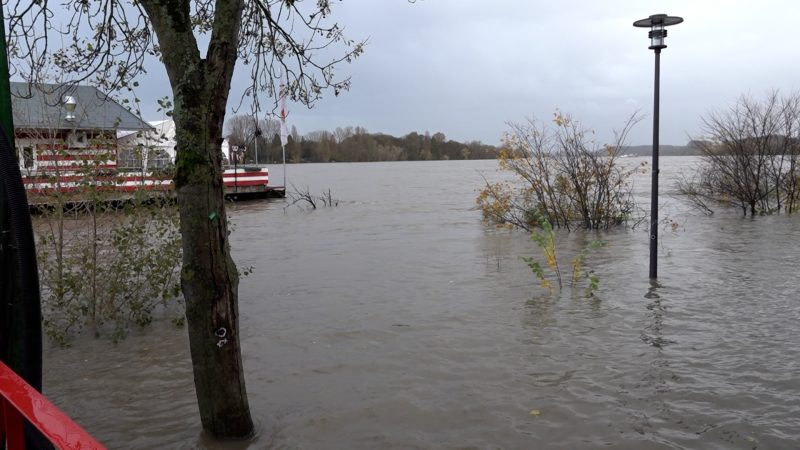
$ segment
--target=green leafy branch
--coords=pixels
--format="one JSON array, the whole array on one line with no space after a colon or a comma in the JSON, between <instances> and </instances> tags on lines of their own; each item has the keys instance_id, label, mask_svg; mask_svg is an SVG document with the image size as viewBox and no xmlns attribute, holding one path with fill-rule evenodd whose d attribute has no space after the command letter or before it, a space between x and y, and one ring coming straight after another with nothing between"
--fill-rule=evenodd
<instances>
[{"instance_id":1,"label":"green leafy branch","mask_svg":"<svg viewBox=\"0 0 800 450\"><path fill-rule=\"evenodd\" d=\"M559 292L563 287L562 276L557 255L555 233L552 225L543 215L534 213L538 221L540 232L536 231L532 232L531 238L542 251L545 262L544 267L535 257L521 257L539 281L542 287L548 290L552 296L555 292L555 287L548 276L548 270L553 273ZM593 251L601 247L605 244L598 240L594 240L585 246L571 261L572 271L571 288L576 289L581 280L587 280L587 286L584 291L587 297L591 297L599 286L599 279L592 270L587 271L584 267L587 256Z\"/></svg>"},{"instance_id":2,"label":"green leafy branch","mask_svg":"<svg viewBox=\"0 0 800 450\"><path fill-rule=\"evenodd\" d=\"M572 261L572 285L573 289L577 287L578 283L583 279L588 280L588 284L584 291L585 295L589 297L593 296L594 292L599 288L599 279L593 270L585 270L584 267L585 260L589 253L604 246L603 242L596 239L585 246Z\"/></svg>"}]
</instances>

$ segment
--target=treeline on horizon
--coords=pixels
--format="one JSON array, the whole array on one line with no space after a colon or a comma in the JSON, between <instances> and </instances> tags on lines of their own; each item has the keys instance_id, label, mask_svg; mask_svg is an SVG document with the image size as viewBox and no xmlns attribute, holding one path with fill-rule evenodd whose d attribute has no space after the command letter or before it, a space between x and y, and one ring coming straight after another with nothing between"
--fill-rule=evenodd
<instances>
[{"instance_id":1,"label":"treeline on horizon","mask_svg":"<svg viewBox=\"0 0 800 450\"><path fill-rule=\"evenodd\" d=\"M715 142L703 140L691 140L685 145L659 145L659 156L702 156L705 154L703 150L714 149L720 154L728 154L732 151L719 142ZM626 146L622 147L622 154L630 156L652 156L652 145L637 145L635 146ZM779 134L768 134L771 138L771 144L777 149L782 148L785 139L790 141L793 139ZM748 142L745 138L742 142Z\"/></svg>"},{"instance_id":2,"label":"treeline on horizon","mask_svg":"<svg viewBox=\"0 0 800 450\"><path fill-rule=\"evenodd\" d=\"M369 133L365 128L356 126L338 127L332 131L323 130L311 132L301 136L293 125L286 146L286 161L294 163L397 161L495 159L499 148L478 141L464 142L448 140L442 132L430 133L411 132L400 138L382 133ZM230 145L246 149L246 161L262 163L278 163L282 161L282 152L280 138L280 123L275 119L259 120L257 128L252 116L233 116L228 122L226 133Z\"/></svg>"}]
</instances>

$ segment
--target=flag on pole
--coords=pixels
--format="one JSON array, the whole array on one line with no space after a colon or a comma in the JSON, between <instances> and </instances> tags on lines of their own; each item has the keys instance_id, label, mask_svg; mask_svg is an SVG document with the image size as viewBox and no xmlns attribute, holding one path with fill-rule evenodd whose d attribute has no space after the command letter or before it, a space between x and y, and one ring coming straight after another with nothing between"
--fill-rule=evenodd
<instances>
[{"instance_id":1,"label":"flag on pole","mask_svg":"<svg viewBox=\"0 0 800 450\"><path fill-rule=\"evenodd\" d=\"M280 132L281 145L285 147L288 142L288 138L289 134L288 129L286 123L286 117L288 114L286 103L286 94L287 86L284 78L283 80L282 78L280 88L280 107L281 133Z\"/></svg>"}]
</instances>

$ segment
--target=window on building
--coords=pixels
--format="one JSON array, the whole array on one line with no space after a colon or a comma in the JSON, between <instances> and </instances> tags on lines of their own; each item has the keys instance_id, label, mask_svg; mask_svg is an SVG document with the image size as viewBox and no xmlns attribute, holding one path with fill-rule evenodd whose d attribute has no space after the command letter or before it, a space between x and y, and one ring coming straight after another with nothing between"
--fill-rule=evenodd
<instances>
[{"instance_id":1,"label":"window on building","mask_svg":"<svg viewBox=\"0 0 800 450\"><path fill-rule=\"evenodd\" d=\"M143 162L143 157L142 159L144 148L140 145L133 147L122 147L119 149L118 160L118 168L124 170L142 170Z\"/></svg>"},{"instance_id":2,"label":"window on building","mask_svg":"<svg viewBox=\"0 0 800 450\"><path fill-rule=\"evenodd\" d=\"M154 149L149 151L148 156L148 169L159 169L168 167L173 163L169 155L165 150L161 149Z\"/></svg>"}]
</instances>

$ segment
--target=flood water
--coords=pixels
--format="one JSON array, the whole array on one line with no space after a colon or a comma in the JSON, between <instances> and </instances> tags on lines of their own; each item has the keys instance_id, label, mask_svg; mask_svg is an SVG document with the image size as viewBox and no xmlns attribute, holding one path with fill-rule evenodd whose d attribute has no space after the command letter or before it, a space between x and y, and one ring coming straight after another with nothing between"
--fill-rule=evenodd
<instances>
[{"instance_id":1,"label":"flood water","mask_svg":"<svg viewBox=\"0 0 800 450\"><path fill-rule=\"evenodd\" d=\"M587 265L600 277L600 288L592 299L568 288L553 296L541 287L520 257L541 254L525 233L498 230L482 224L473 202L483 178L500 178L493 161L289 165L289 182L316 195L329 188L339 206L314 210L284 207L283 201L258 201L232 205L234 259L256 270L240 284L241 333L249 399L259 433L252 442L216 443L202 434L196 406L186 332L164 321L115 345L108 340L81 336L70 349L45 349L45 390L48 396L110 448L311 449L509 448L722 449L779 449L800 447L800 303L797 256L800 245L800 219L785 216L742 218L735 209L704 217L676 198L664 195L662 213L679 225L660 230L658 287L648 281L648 235L643 228L599 234L559 233L558 252L568 273L570 257L598 236L607 245L588 256ZM662 189L667 192L676 173L693 170L696 158L662 158ZM649 174L636 179L635 192L643 208L649 208ZM281 184L281 168L271 168L272 181Z\"/></svg>"}]
</instances>

